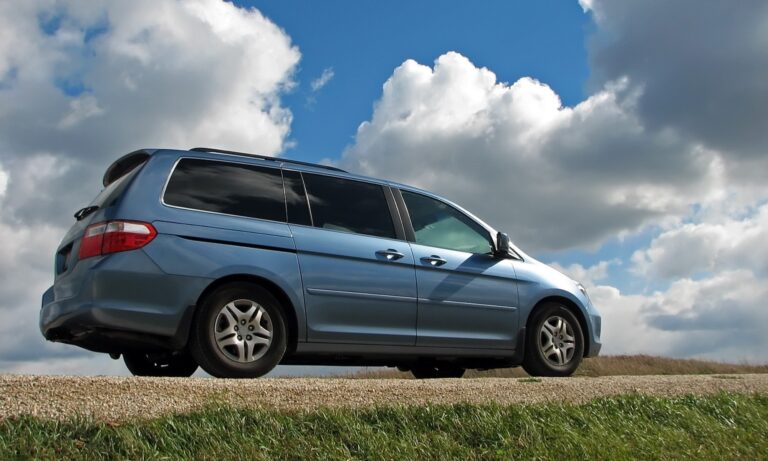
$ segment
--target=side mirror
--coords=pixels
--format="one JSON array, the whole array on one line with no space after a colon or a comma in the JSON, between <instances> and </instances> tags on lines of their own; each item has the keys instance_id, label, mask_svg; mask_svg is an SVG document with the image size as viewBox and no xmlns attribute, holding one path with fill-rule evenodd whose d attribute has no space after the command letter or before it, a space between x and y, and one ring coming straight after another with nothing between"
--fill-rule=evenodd
<instances>
[{"instance_id":1,"label":"side mirror","mask_svg":"<svg viewBox=\"0 0 768 461\"><path fill-rule=\"evenodd\" d=\"M509 237L506 233L498 232L496 240L497 242L494 256L498 258L505 258L509 257L510 253L510 242Z\"/></svg>"}]
</instances>

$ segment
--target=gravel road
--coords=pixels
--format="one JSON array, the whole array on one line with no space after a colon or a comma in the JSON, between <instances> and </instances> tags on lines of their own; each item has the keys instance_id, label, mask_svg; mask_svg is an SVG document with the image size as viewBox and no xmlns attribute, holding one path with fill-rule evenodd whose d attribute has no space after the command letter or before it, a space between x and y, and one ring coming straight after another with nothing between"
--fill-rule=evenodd
<instances>
[{"instance_id":1,"label":"gravel road","mask_svg":"<svg viewBox=\"0 0 768 461\"><path fill-rule=\"evenodd\" d=\"M49 376L0 375L0 419L22 415L33 415L46 418L65 419L77 414L101 420L114 421L130 418L146 418L174 412L187 412L207 403L220 402L242 407L299 410L323 407L351 407L393 405L445 404L462 402L479 403L497 402L503 404L559 401L584 402L598 397L629 393L671 396L687 394L708 394L724 391L747 393L768 393L768 374L746 374L740 375L618 376L591 378L554 378L528 379L500 378L419 380L387 379L284 378L277 379L235 380L200 378L71 377Z\"/></svg>"}]
</instances>

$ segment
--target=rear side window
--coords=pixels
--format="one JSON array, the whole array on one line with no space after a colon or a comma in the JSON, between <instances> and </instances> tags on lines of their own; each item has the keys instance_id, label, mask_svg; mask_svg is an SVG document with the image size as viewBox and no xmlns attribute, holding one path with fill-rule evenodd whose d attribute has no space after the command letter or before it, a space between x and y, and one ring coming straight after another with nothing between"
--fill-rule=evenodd
<instances>
[{"instance_id":1,"label":"rear side window","mask_svg":"<svg viewBox=\"0 0 768 461\"><path fill-rule=\"evenodd\" d=\"M286 222L286 212L282 176L279 169L267 168L257 166L199 159L181 159L177 165L168 183L164 197L164 203L173 206L240 216Z\"/></svg>"},{"instance_id":2,"label":"rear side window","mask_svg":"<svg viewBox=\"0 0 768 461\"><path fill-rule=\"evenodd\" d=\"M388 238L395 238L395 231L391 216L384 192L381 186L364 182L313 174L303 173L307 191L309 198L314 226L321 228L369 235Z\"/></svg>"}]
</instances>

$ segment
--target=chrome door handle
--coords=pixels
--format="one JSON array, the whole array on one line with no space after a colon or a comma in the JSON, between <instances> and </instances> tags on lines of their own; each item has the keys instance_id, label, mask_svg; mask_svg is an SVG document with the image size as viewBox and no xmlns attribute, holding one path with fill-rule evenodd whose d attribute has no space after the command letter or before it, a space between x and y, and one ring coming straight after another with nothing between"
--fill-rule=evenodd
<instances>
[{"instance_id":1,"label":"chrome door handle","mask_svg":"<svg viewBox=\"0 0 768 461\"><path fill-rule=\"evenodd\" d=\"M444 259L439 256L435 255L432 255L428 257L422 257L421 260L422 262L427 263L433 266L440 266L448 262Z\"/></svg>"},{"instance_id":2,"label":"chrome door handle","mask_svg":"<svg viewBox=\"0 0 768 461\"><path fill-rule=\"evenodd\" d=\"M375 253L380 256L386 257L387 260L392 261L400 259L406 256L402 253L394 249L388 249L386 250L380 250Z\"/></svg>"}]
</instances>

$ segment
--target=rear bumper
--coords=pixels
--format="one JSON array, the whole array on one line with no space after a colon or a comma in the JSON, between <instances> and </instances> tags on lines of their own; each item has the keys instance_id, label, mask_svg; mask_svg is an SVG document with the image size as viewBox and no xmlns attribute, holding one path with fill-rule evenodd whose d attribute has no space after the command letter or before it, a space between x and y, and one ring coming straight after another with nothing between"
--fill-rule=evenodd
<instances>
[{"instance_id":1,"label":"rear bumper","mask_svg":"<svg viewBox=\"0 0 768 461\"><path fill-rule=\"evenodd\" d=\"M210 282L208 278L185 277L166 274L157 268L141 250L115 254L87 264L79 263L72 273L58 278L55 284L43 294L39 323L40 330L47 340L75 345L97 352L120 353L131 350L157 350L162 349L179 350L186 345L195 304L201 292Z\"/></svg>"},{"instance_id":2,"label":"rear bumper","mask_svg":"<svg viewBox=\"0 0 768 461\"><path fill-rule=\"evenodd\" d=\"M194 311L193 306L189 306L180 313L161 314L141 311L100 307L89 303L82 304L73 299L56 302L45 303L46 296L44 295L42 308L40 314L40 329L46 340L75 345L95 352L118 353L135 350L156 350L160 349L177 350L181 349L186 345L189 329ZM53 286L45 294L52 291Z\"/></svg>"}]
</instances>

